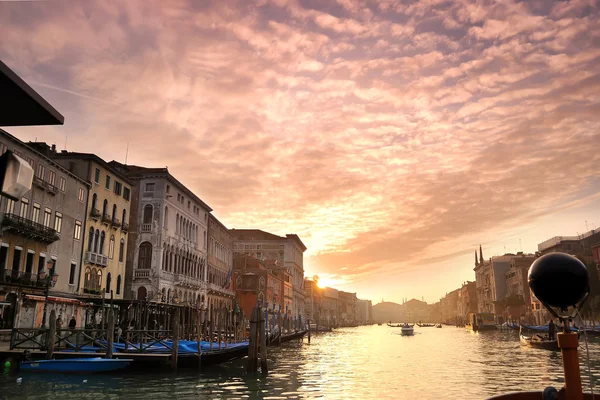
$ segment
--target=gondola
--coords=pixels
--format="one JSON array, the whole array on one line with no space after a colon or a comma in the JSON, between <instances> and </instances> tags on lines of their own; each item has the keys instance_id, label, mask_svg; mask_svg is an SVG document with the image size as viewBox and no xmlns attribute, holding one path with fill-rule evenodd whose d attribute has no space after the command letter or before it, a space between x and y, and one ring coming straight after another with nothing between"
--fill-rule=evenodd
<instances>
[{"instance_id":1,"label":"gondola","mask_svg":"<svg viewBox=\"0 0 600 400\"><path fill-rule=\"evenodd\" d=\"M394 325L390 323L387 324L388 327L397 328L401 328L403 325L402 324Z\"/></svg>"},{"instance_id":2,"label":"gondola","mask_svg":"<svg viewBox=\"0 0 600 400\"><path fill-rule=\"evenodd\" d=\"M110 359L97 357L95 358L83 358L42 360L21 362L19 365L22 371L35 371L46 372L69 373L93 373L106 372L118 370L126 368L134 359Z\"/></svg>"},{"instance_id":3,"label":"gondola","mask_svg":"<svg viewBox=\"0 0 600 400\"><path fill-rule=\"evenodd\" d=\"M281 343L287 342L296 339L302 338L308 331L309 330L303 330L301 331L295 332L287 334L282 334L280 340Z\"/></svg>"},{"instance_id":4,"label":"gondola","mask_svg":"<svg viewBox=\"0 0 600 400\"><path fill-rule=\"evenodd\" d=\"M424 328L429 327L433 327L437 326L435 324L421 323L419 323L415 324L419 327Z\"/></svg>"},{"instance_id":5,"label":"gondola","mask_svg":"<svg viewBox=\"0 0 600 400\"><path fill-rule=\"evenodd\" d=\"M226 348L218 349L201 353L200 358L200 362L202 366L215 365L242 358L248 355L248 342L238 345L232 345Z\"/></svg>"},{"instance_id":6,"label":"gondola","mask_svg":"<svg viewBox=\"0 0 600 400\"><path fill-rule=\"evenodd\" d=\"M520 334L520 341L522 345L529 346L535 348L556 351L560 351L557 340L550 340L538 334L536 334L530 337Z\"/></svg>"}]
</instances>

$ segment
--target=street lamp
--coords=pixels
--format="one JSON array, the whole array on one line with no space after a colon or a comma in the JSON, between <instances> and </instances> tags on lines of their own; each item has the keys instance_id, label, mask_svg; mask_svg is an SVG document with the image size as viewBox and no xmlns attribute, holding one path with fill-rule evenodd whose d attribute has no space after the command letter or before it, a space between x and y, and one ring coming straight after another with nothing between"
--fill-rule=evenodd
<instances>
[{"instance_id":1,"label":"street lamp","mask_svg":"<svg viewBox=\"0 0 600 400\"><path fill-rule=\"evenodd\" d=\"M42 328L45 328L48 300L49 292L49 288L54 286L56 283L59 275L55 273L55 260L52 260L47 263L47 267L51 273L49 276L46 270L42 270L38 272L38 280L45 284L45 290L44 294L45 298L44 305L42 320Z\"/></svg>"}]
</instances>

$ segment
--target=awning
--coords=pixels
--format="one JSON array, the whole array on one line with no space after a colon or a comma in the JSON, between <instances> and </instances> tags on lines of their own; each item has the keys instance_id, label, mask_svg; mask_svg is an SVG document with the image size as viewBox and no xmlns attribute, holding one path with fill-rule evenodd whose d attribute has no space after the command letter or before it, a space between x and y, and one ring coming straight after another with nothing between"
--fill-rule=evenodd
<instances>
[{"instance_id":1,"label":"awning","mask_svg":"<svg viewBox=\"0 0 600 400\"><path fill-rule=\"evenodd\" d=\"M49 302L70 303L75 304L79 304L81 303L78 299L66 298L62 297L48 296L48 300ZM45 297L44 296L32 295L26 295L25 298L28 299L38 301L45 301Z\"/></svg>"},{"instance_id":2,"label":"awning","mask_svg":"<svg viewBox=\"0 0 600 400\"><path fill-rule=\"evenodd\" d=\"M14 72L0 60L0 126L22 126L45 125L60 125L64 124L64 117Z\"/></svg>"}]
</instances>

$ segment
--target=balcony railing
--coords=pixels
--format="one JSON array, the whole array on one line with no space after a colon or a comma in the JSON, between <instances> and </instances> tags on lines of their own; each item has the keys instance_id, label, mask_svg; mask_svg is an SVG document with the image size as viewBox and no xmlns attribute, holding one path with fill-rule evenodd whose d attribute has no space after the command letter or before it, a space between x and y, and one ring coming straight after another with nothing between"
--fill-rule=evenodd
<instances>
[{"instance_id":1,"label":"balcony railing","mask_svg":"<svg viewBox=\"0 0 600 400\"><path fill-rule=\"evenodd\" d=\"M152 228L152 224L142 224L141 227L141 231L144 232L151 232Z\"/></svg>"},{"instance_id":2,"label":"balcony railing","mask_svg":"<svg viewBox=\"0 0 600 400\"><path fill-rule=\"evenodd\" d=\"M105 213L103 213L101 218L103 223L110 224L112 221L112 217Z\"/></svg>"},{"instance_id":3,"label":"balcony railing","mask_svg":"<svg viewBox=\"0 0 600 400\"><path fill-rule=\"evenodd\" d=\"M15 214L5 214L1 224L2 227L15 233L16 234L25 238L34 240L49 244L54 242L60 239L60 235L53 229Z\"/></svg>"},{"instance_id":4,"label":"balcony railing","mask_svg":"<svg viewBox=\"0 0 600 400\"><path fill-rule=\"evenodd\" d=\"M121 226L121 230L124 232L128 232L129 228L129 224L125 222L123 222Z\"/></svg>"},{"instance_id":5,"label":"balcony railing","mask_svg":"<svg viewBox=\"0 0 600 400\"><path fill-rule=\"evenodd\" d=\"M188 288L199 289L203 288L204 284L202 280L198 278L189 276L182 274L173 274L173 280L175 285Z\"/></svg>"},{"instance_id":6,"label":"balcony railing","mask_svg":"<svg viewBox=\"0 0 600 400\"><path fill-rule=\"evenodd\" d=\"M46 191L51 194L55 195L57 192L57 188L53 185L39 177L34 177L33 180L33 184L40 188L44 189Z\"/></svg>"},{"instance_id":7,"label":"balcony railing","mask_svg":"<svg viewBox=\"0 0 600 400\"><path fill-rule=\"evenodd\" d=\"M135 279L146 278L146 279L150 278L150 269L138 269L134 270L134 277Z\"/></svg>"},{"instance_id":8,"label":"balcony railing","mask_svg":"<svg viewBox=\"0 0 600 400\"><path fill-rule=\"evenodd\" d=\"M121 221L120 223L119 219L113 217L111 223L112 227L116 229L120 227L121 225Z\"/></svg>"},{"instance_id":9,"label":"balcony railing","mask_svg":"<svg viewBox=\"0 0 600 400\"><path fill-rule=\"evenodd\" d=\"M14 284L33 287L42 287L45 285L40 281L39 283L37 279L37 274L30 272L8 269L0 276L0 279L3 283Z\"/></svg>"},{"instance_id":10,"label":"balcony railing","mask_svg":"<svg viewBox=\"0 0 600 400\"><path fill-rule=\"evenodd\" d=\"M97 288L89 287L84 287L83 289L83 293L87 294L100 295L102 292L102 290Z\"/></svg>"},{"instance_id":11,"label":"balcony railing","mask_svg":"<svg viewBox=\"0 0 600 400\"><path fill-rule=\"evenodd\" d=\"M86 252L85 262L88 263L94 264L105 267L108 265L108 257L101 254L96 253L88 251L89 252Z\"/></svg>"},{"instance_id":12,"label":"balcony railing","mask_svg":"<svg viewBox=\"0 0 600 400\"><path fill-rule=\"evenodd\" d=\"M90 217L93 219L98 220L101 216L101 214L99 210L94 208L93 207L90 211Z\"/></svg>"}]
</instances>

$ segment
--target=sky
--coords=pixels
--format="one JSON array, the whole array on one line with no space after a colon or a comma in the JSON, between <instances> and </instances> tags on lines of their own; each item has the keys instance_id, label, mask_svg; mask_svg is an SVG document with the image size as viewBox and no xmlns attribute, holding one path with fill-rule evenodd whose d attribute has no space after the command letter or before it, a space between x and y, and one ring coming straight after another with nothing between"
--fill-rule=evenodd
<instances>
[{"instance_id":1,"label":"sky","mask_svg":"<svg viewBox=\"0 0 600 400\"><path fill-rule=\"evenodd\" d=\"M556 235L574 235L600 226L600 6L594 1L444 1L260 0L256 2L163 0L0 1L0 58L65 115L65 126L8 129L22 140L41 140L72 151L94 152L105 159L153 167L165 167L212 207L216 216L230 228L257 228L281 235L297 233L308 248L304 258L306 276L316 275L336 287L376 301L398 301L413 297L433 302L473 277L474 252L481 243L485 257L516 251L534 252L538 243Z\"/></svg>"}]
</instances>

